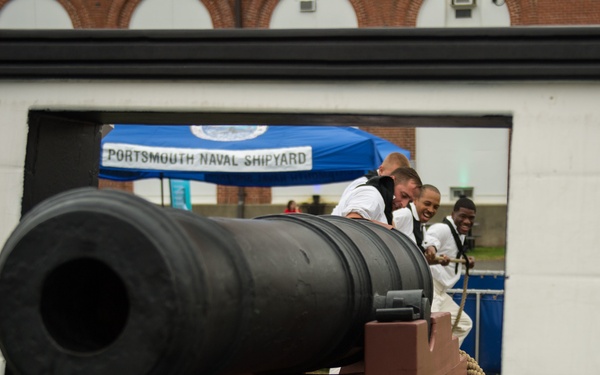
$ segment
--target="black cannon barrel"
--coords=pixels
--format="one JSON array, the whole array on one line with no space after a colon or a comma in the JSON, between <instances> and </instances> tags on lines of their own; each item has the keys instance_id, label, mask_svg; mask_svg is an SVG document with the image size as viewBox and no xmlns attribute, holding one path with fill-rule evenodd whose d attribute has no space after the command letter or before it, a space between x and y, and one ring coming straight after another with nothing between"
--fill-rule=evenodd
<instances>
[{"instance_id":1,"label":"black cannon barrel","mask_svg":"<svg viewBox=\"0 0 600 375\"><path fill-rule=\"evenodd\" d=\"M361 357L363 324L374 319L390 291L417 290L425 319L433 291L429 269L421 252L404 235L368 222L337 217L302 214L266 216L254 219L207 218L180 210L159 208L142 199L124 192L90 189L77 189L55 196L37 206L22 219L7 241L0 255L0 345L10 367L20 374L161 374L203 374L295 373L351 362Z\"/></svg>"}]
</instances>

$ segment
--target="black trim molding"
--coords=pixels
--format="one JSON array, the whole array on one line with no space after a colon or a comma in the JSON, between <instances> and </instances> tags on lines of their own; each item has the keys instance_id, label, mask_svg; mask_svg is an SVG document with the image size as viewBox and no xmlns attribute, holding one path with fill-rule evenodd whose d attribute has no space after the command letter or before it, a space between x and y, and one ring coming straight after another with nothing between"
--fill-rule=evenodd
<instances>
[{"instance_id":1,"label":"black trim molding","mask_svg":"<svg viewBox=\"0 0 600 375\"><path fill-rule=\"evenodd\" d=\"M600 78L600 27L512 27L508 28L430 29L413 28L393 29L266 30L242 30L228 29L206 30L0 30L0 78L35 79L217 79L418 80L587 80Z\"/></svg>"},{"instance_id":2,"label":"black trim molding","mask_svg":"<svg viewBox=\"0 0 600 375\"><path fill-rule=\"evenodd\" d=\"M410 127L469 127L510 128L512 124L512 117L508 115L460 116L414 116L406 115L347 113L348 114L332 113L285 113L263 112L165 112L147 111L143 112L131 111L88 111L82 112L54 110L50 111L33 111L35 114L58 117L79 121L89 121L100 124L128 123L133 124L158 125L187 125L192 124L203 125L242 125L253 124L276 125L309 125L354 126L358 124L365 126L395 127L399 126Z\"/></svg>"}]
</instances>

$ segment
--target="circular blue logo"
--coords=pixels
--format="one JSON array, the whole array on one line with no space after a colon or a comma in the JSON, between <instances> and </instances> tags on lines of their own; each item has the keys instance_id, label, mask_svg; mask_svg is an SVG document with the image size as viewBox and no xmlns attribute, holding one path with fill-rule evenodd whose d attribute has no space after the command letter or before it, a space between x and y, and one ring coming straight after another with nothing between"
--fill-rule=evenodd
<instances>
[{"instance_id":1,"label":"circular blue logo","mask_svg":"<svg viewBox=\"0 0 600 375\"><path fill-rule=\"evenodd\" d=\"M199 138L208 140L225 142L232 141L241 141L255 138L265 133L268 127L264 125L204 125L202 126L194 125L190 127L192 134Z\"/></svg>"}]
</instances>

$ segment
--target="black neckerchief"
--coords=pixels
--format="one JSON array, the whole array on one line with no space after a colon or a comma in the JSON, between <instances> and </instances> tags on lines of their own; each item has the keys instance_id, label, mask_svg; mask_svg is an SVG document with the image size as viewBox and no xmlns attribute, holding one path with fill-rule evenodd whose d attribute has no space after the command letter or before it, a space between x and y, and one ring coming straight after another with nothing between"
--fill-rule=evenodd
<instances>
[{"instance_id":1,"label":"black neckerchief","mask_svg":"<svg viewBox=\"0 0 600 375\"><path fill-rule=\"evenodd\" d=\"M421 227L421 222L415 218L413 212L411 203L408 203L408 208L411 212L411 216L413 220L413 233L415 237L416 242L419 248L422 249L423 236L422 225Z\"/></svg>"},{"instance_id":2,"label":"black neckerchief","mask_svg":"<svg viewBox=\"0 0 600 375\"><path fill-rule=\"evenodd\" d=\"M368 179L370 179L374 177L377 177L378 175L378 171L376 170L372 170L370 171L366 174L363 176L366 177Z\"/></svg>"},{"instance_id":3,"label":"black neckerchief","mask_svg":"<svg viewBox=\"0 0 600 375\"><path fill-rule=\"evenodd\" d=\"M452 235L455 241L458 251L457 258L463 258L467 259L465 246L461 242L458 234L452 223L445 217L442 221L449 226ZM459 263L456 263L455 269L455 273L459 272L458 271L458 267ZM467 264L467 270L468 268L468 262Z\"/></svg>"},{"instance_id":4,"label":"black neckerchief","mask_svg":"<svg viewBox=\"0 0 600 375\"><path fill-rule=\"evenodd\" d=\"M393 224L393 218L392 211L394 192L394 181L391 177L387 176L377 176L371 178L363 184L358 186L373 186L378 190L381 195L383 199L385 204L385 208L384 212L389 225Z\"/></svg>"}]
</instances>

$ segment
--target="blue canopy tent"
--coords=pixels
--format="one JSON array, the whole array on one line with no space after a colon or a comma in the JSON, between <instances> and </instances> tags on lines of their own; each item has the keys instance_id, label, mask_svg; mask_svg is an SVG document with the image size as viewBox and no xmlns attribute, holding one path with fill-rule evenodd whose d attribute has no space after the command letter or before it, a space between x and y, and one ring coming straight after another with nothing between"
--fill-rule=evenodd
<instances>
[{"instance_id":1,"label":"blue canopy tent","mask_svg":"<svg viewBox=\"0 0 600 375\"><path fill-rule=\"evenodd\" d=\"M195 180L230 186L254 186L262 187L308 185L348 181L360 176L371 170L376 169L390 152L400 152L410 158L410 152L369 133L354 128L325 126L230 126L226 125L196 126L115 125L114 129L102 140L102 156L99 177L112 180L125 181L153 178L161 178Z\"/></svg>"}]
</instances>

